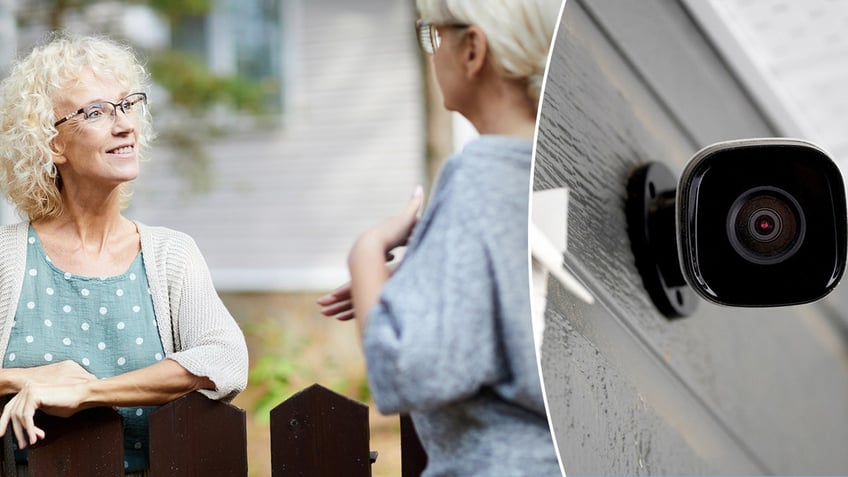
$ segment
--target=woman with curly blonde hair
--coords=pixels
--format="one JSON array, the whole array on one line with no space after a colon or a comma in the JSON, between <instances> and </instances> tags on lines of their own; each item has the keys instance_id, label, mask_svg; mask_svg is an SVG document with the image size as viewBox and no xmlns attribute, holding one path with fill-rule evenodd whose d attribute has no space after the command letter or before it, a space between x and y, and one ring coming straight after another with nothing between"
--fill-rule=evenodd
<instances>
[{"instance_id":1,"label":"woman with curly blonde hair","mask_svg":"<svg viewBox=\"0 0 848 477\"><path fill-rule=\"evenodd\" d=\"M560 473L545 410L531 328L528 252L528 206L533 140L542 79L561 4L560 0L418 0L418 34L422 49L430 56L446 108L466 116L481 135L444 163L429 204L419 221L424 196L419 190L401 213L359 235L349 254L350 284L318 300L324 314L341 319L355 318L360 328L373 398L383 413L410 413L428 458L425 476L556 476ZM383 262L391 249L407 243L407 251L394 273Z\"/></svg>"},{"instance_id":2,"label":"woman with curly blonde hair","mask_svg":"<svg viewBox=\"0 0 848 477\"><path fill-rule=\"evenodd\" d=\"M175 231L134 222L121 214L129 198L129 184L138 177L140 156L153 135L147 108L147 73L129 48L104 38L59 35L18 61L0 87L0 187L26 220L0 229L0 395L13 395L0 416L0 434L10 428L21 450L45 437L33 418L36 410L64 417L94 406L118 406L124 422L125 469L131 474L143 475L147 466L147 417L152 408L195 390L215 399L231 399L246 386L247 352L242 333L216 293L205 263L192 238ZM20 476L26 471L26 452L15 452Z\"/></svg>"}]
</instances>

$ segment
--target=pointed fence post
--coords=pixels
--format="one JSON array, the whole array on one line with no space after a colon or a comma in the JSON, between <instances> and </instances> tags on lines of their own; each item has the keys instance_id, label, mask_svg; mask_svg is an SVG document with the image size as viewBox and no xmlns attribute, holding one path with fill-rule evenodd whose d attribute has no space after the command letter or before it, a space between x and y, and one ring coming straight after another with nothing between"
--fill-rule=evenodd
<instances>
[{"instance_id":1,"label":"pointed fence post","mask_svg":"<svg viewBox=\"0 0 848 477\"><path fill-rule=\"evenodd\" d=\"M231 405L210 399L195 391L161 407L150 414L150 477L205 477L209 476L224 477L245 477L247 473L247 454L246 419L244 411Z\"/></svg>"},{"instance_id":2,"label":"pointed fence post","mask_svg":"<svg viewBox=\"0 0 848 477\"><path fill-rule=\"evenodd\" d=\"M401 473L402 477L420 477L427 464L427 456L419 439L412 420L409 415L400 415L401 463Z\"/></svg>"},{"instance_id":3,"label":"pointed fence post","mask_svg":"<svg viewBox=\"0 0 848 477\"><path fill-rule=\"evenodd\" d=\"M317 477L371 477L371 458L369 450L370 437L368 407L316 384L296 394L276 407L271 412L271 437L272 475L276 477L290 476Z\"/></svg>"},{"instance_id":4,"label":"pointed fence post","mask_svg":"<svg viewBox=\"0 0 848 477\"><path fill-rule=\"evenodd\" d=\"M68 418L57 417L38 412L35 421L36 425L45 431L45 439L29 449L28 456L28 477L83 476L122 477L124 472L123 429L121 416L114 409L102 407L81 411Z\"/></svg>"}]
</instances>

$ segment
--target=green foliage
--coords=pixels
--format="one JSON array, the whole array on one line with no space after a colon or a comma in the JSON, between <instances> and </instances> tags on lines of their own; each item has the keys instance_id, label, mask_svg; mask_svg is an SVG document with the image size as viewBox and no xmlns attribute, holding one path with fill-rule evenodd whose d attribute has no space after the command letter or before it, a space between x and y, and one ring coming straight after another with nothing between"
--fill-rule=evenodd
<instances>
[{"instance_id":1,"label":"green foliage","mask_svg":"<svg viewBox=\"0 0 848 477\"><path fill-rule=\"evenodd\" d=\"M166 50L153 55L150 61L150 70L154 79L171 93L171 102L197 113L207 110L210 106L218 104L226 105L236 110L259 114L264 111L263 90L257 82L240 76L223 77L213 74L203 61L188 53L176 50Z\"/></svg>"},{"instance_id":2,"label":"green foliage","mask_svg":"<svg viewBox=\"0 0 848 477\"><path fill-rule=\"evenodd\" d=\"M268 423L272 409L296 393L313 383L317 382L334 391L362 402L369 402L370 394L366 379L359 374L351 375L344 372L344 365L331 355L322 354L316 359L315 354L320 345L316 343L313 336L304 336L299 333L285 333L281 321L268 318L259 321L247 323L241 326L249 342L254 342L250 352L255 356L261 356L253 365L249 373L248 388L261 391L253 405L253 410L258 421L262 423Z\"/></svg>"},{"instance_id":3,"label":"green foliage","mask_svg":"<svg viewBox=\"0 0 848 477\"><path fill-rule=\"evenodd\" d=\"M296 358L303 350L305 342L291 343L283 332L281 325L276 321L268 318L243 325L243 330L246 336L257 338L261 356L249 371L248 386L264 390L255 402L253 409L259 422L267 423L270 418L270 412L273 408L298 390L292 382L303 366Z\"/></svg>"},{"instance_id":4,"label":"green foliage","mask_svg":"<svg viewBox=\"0 0 848 477\"><path fill-rule=\"evenodd\" d=\"M367 379L363 379L357 383L356 396L353 398L361 402L369 402L371 399L371 394Z\"/></svg>"},{"instance_id":5,"label":"green foliage","mask_svg":"<svg viewBox=\"0 0 848 477\"><path fill-rule=\"evenodd\" d=\"M187 182L187 192L194 194L211 191L213 181L213 173L208 152L209 140L231 131L230 125L235 123L260 126L271 118L267 114L279 108L266 100L279 92L279 85L273 80L260 81L237 75L224 76L213 73L203 60L184 51L167 49L145 52L148 56L148 64L153 80L169 92L168 113L158 117L168 125L159 128L161 141L173 147L181 157L175 164L175 172ZM147 5L167 20L172 30L179 28L182 19L208 14L215 5L215 0L122 0L128 4ZM44 22L54 30L61 29L68 13L76 11L84 12L86 8L105 0L50 0L44 2L45 9L20 10L17 19L23 24ZM220 123L221 115L215 116L209 112L221 113L221 108L227 113L241 115L230 122Z\"/></svg>"},{"instance_id":6,"label":"green foliage","mask_svg":"<svg viewBox=\"0 0 848 477\"><path fill-rule=\"evenodd\" d=\"M297 364L293 361L274 355L264 355L249 372L249 385L263 387L264 391L254 403L254 411L259 421L265 423L270 422L270 410L298 391L291 386L291 377L297 370Z\"/></svg>"},{"instance_id":7,"label":"green foliage","mask_svg":"<svg viewBox=\"0 0 848 477\"><path fill-rule=\"evenodd\" d=\"M182 16L193 15L200 15L208 13L213 6L213 0L147 0L143 2L170 19L174 20Z\"/></svg>"}]
</instances>

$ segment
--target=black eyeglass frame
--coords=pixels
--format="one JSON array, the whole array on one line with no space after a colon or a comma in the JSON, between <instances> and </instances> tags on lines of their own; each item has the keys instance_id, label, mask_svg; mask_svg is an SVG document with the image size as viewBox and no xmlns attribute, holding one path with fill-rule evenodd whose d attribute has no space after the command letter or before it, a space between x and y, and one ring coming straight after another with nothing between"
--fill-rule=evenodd
<instances>
[{"instance_id":1,"label":"black eyeglass frame","mask_svg":"<svg viewBox=\"0 0 848 477\"><path fill-rule=\"evenodd\" d=\"M420 19L416 21L416 30L419 42L419 45L423 52L429 55L433 55L440 45L441 41L441 37L437 28L467 28L472 25L464 23L438 22L430 22Z\"/></svg>"},{"instance_id":2,"label":"black eyeglass frame","mask_svg":"<svg viewBox=\"0 0 848 477\"><path fill-rule=\"evenodd\" d=\"M56 127L81 114L86 114L86 109L96 104L102 104L106 103L113 105L113 117L116 115L119 108L125 115L128 114L128 110L135 106L139 101L129 104L129 98L139 95L142 96L140 102L146 105L147 103L147 94L143 92L138 92L129 94L120 100L117 104L109 101L99 101L86 105L74 112L69 114L55 122L53 127Z\"/></svg>"}]
</instances>

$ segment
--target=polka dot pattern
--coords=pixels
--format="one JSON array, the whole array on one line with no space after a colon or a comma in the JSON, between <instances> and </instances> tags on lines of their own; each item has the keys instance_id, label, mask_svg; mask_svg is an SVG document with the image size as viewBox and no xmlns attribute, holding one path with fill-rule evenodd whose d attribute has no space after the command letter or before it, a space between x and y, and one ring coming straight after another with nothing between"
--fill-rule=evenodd
<instances>
[{"instance_id":1,"label":"polka dot pattern","mask_svg":"<svg viewBox=\"0 0 848 477\"><path fill-rule=\"evenodd\" d=\"M31 229L28 241L26 271L3 362L4 367L30 368L72 359L101 380L154 364L165 357L155 318L152 296L144 269L143 255L139 254L124 274L110 277L85 277L60 270L46 255L36 234ZM133 472L147 466L147 421L150 410L156 407L118 408L124 420L124 453L128 470Z\"/></svg>"}]
</instances>

